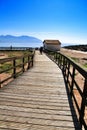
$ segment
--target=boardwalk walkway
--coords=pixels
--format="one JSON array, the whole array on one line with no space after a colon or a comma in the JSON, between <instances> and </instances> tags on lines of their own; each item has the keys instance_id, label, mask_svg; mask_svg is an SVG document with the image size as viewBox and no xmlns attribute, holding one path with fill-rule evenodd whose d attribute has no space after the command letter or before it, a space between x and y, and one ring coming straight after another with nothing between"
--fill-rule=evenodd
<instances>
[{"instance_id":1,"label":"boardwalk walkway","mask_svg":"<svg viewBox=\"0 0 87 130\"><path fill-rule=\"evenodd\" d=\"M28 71L24 73L24 74L13 81L8 85L0 89L0 130L80 130L78 123L75 117L75 113L71 111L69 104L69 100L68 99L66 90L61 71L57 66L57 65L50 60L45 54L41 55L37 52L36 51L34 63L34 67ZM72 113L74 117L73 119L72 117Z\"/></svg>"}]
</instances>

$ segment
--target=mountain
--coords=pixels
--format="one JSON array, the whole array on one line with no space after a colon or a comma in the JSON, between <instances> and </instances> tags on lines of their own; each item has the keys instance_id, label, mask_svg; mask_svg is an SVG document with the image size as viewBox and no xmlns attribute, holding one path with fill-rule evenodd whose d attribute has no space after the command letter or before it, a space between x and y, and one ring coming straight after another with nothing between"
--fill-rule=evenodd
<instances>
[{"instance_id":1,"label":"mountain","mask_svg":"<svg viewBox=\"0 0 87 130\"><path fill-rule=\"evenodd\" d=\"M13 45L11 46L20 47L37 47L42 45L42 41L39 39L35 37L29 36L24 35L26 36L19 36L5 35L0 35L0 45L1 47L5 47L8 46L6 47Z\"/></svg>"}]
</instances>

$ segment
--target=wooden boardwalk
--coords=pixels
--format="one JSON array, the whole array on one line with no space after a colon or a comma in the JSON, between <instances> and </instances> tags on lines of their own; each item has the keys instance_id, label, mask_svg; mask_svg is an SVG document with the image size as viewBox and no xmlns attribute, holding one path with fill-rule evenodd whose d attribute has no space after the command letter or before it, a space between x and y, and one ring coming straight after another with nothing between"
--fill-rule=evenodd
<instances>
[{"instance_id":1,"label":"wooden boardwalk","mask_svg":"<svg viewBox=\"0 0 87 130\"><path fill-rule=\"evenodd\" d=\"M6 86L0 89L0 130L80 130L79 124L75 116L75 114L73 108L71 110L70 106L69 101L63 78L61 71L56 64L49 59L45 54L41 55L40 55L38 51L37 51L35 55L34 63L34 67L29 70Z\"/></svg>"}]
</instances>

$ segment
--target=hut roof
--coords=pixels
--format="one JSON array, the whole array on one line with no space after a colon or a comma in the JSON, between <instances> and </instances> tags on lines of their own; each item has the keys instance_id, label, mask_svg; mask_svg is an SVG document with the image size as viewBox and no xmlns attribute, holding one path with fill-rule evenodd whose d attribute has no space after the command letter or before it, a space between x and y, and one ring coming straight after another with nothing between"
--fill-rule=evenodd
<instances>
[{"instance_id":1,"label":"hut roof","mask_svg":"<svg viewBox=\"0 0 87 130\"><path fill-rule=\"evenodd\" d=\"M62 43L58 40L44 40L43 43L54 45L60 45Z\"/></svg>"}]
</instances>

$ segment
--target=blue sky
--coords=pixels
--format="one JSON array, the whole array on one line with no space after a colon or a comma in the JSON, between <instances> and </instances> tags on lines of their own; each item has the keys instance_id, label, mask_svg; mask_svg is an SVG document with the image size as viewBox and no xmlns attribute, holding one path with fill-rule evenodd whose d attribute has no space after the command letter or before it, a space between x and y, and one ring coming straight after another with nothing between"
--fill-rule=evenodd
<instances>
[{"instance_id":1,"label":"blue sky","mask_svg":"<svg viewBox=\"0 0 87 130\"><path fill-rule=\"evenodd\" d=\"M87 44L87 0L0 0L0 35L5 35L9 34L14 35L25 35L34 36L42 40L47 39L58 39L63 43L70 43Z\"/></svg>"}]
</instances>

